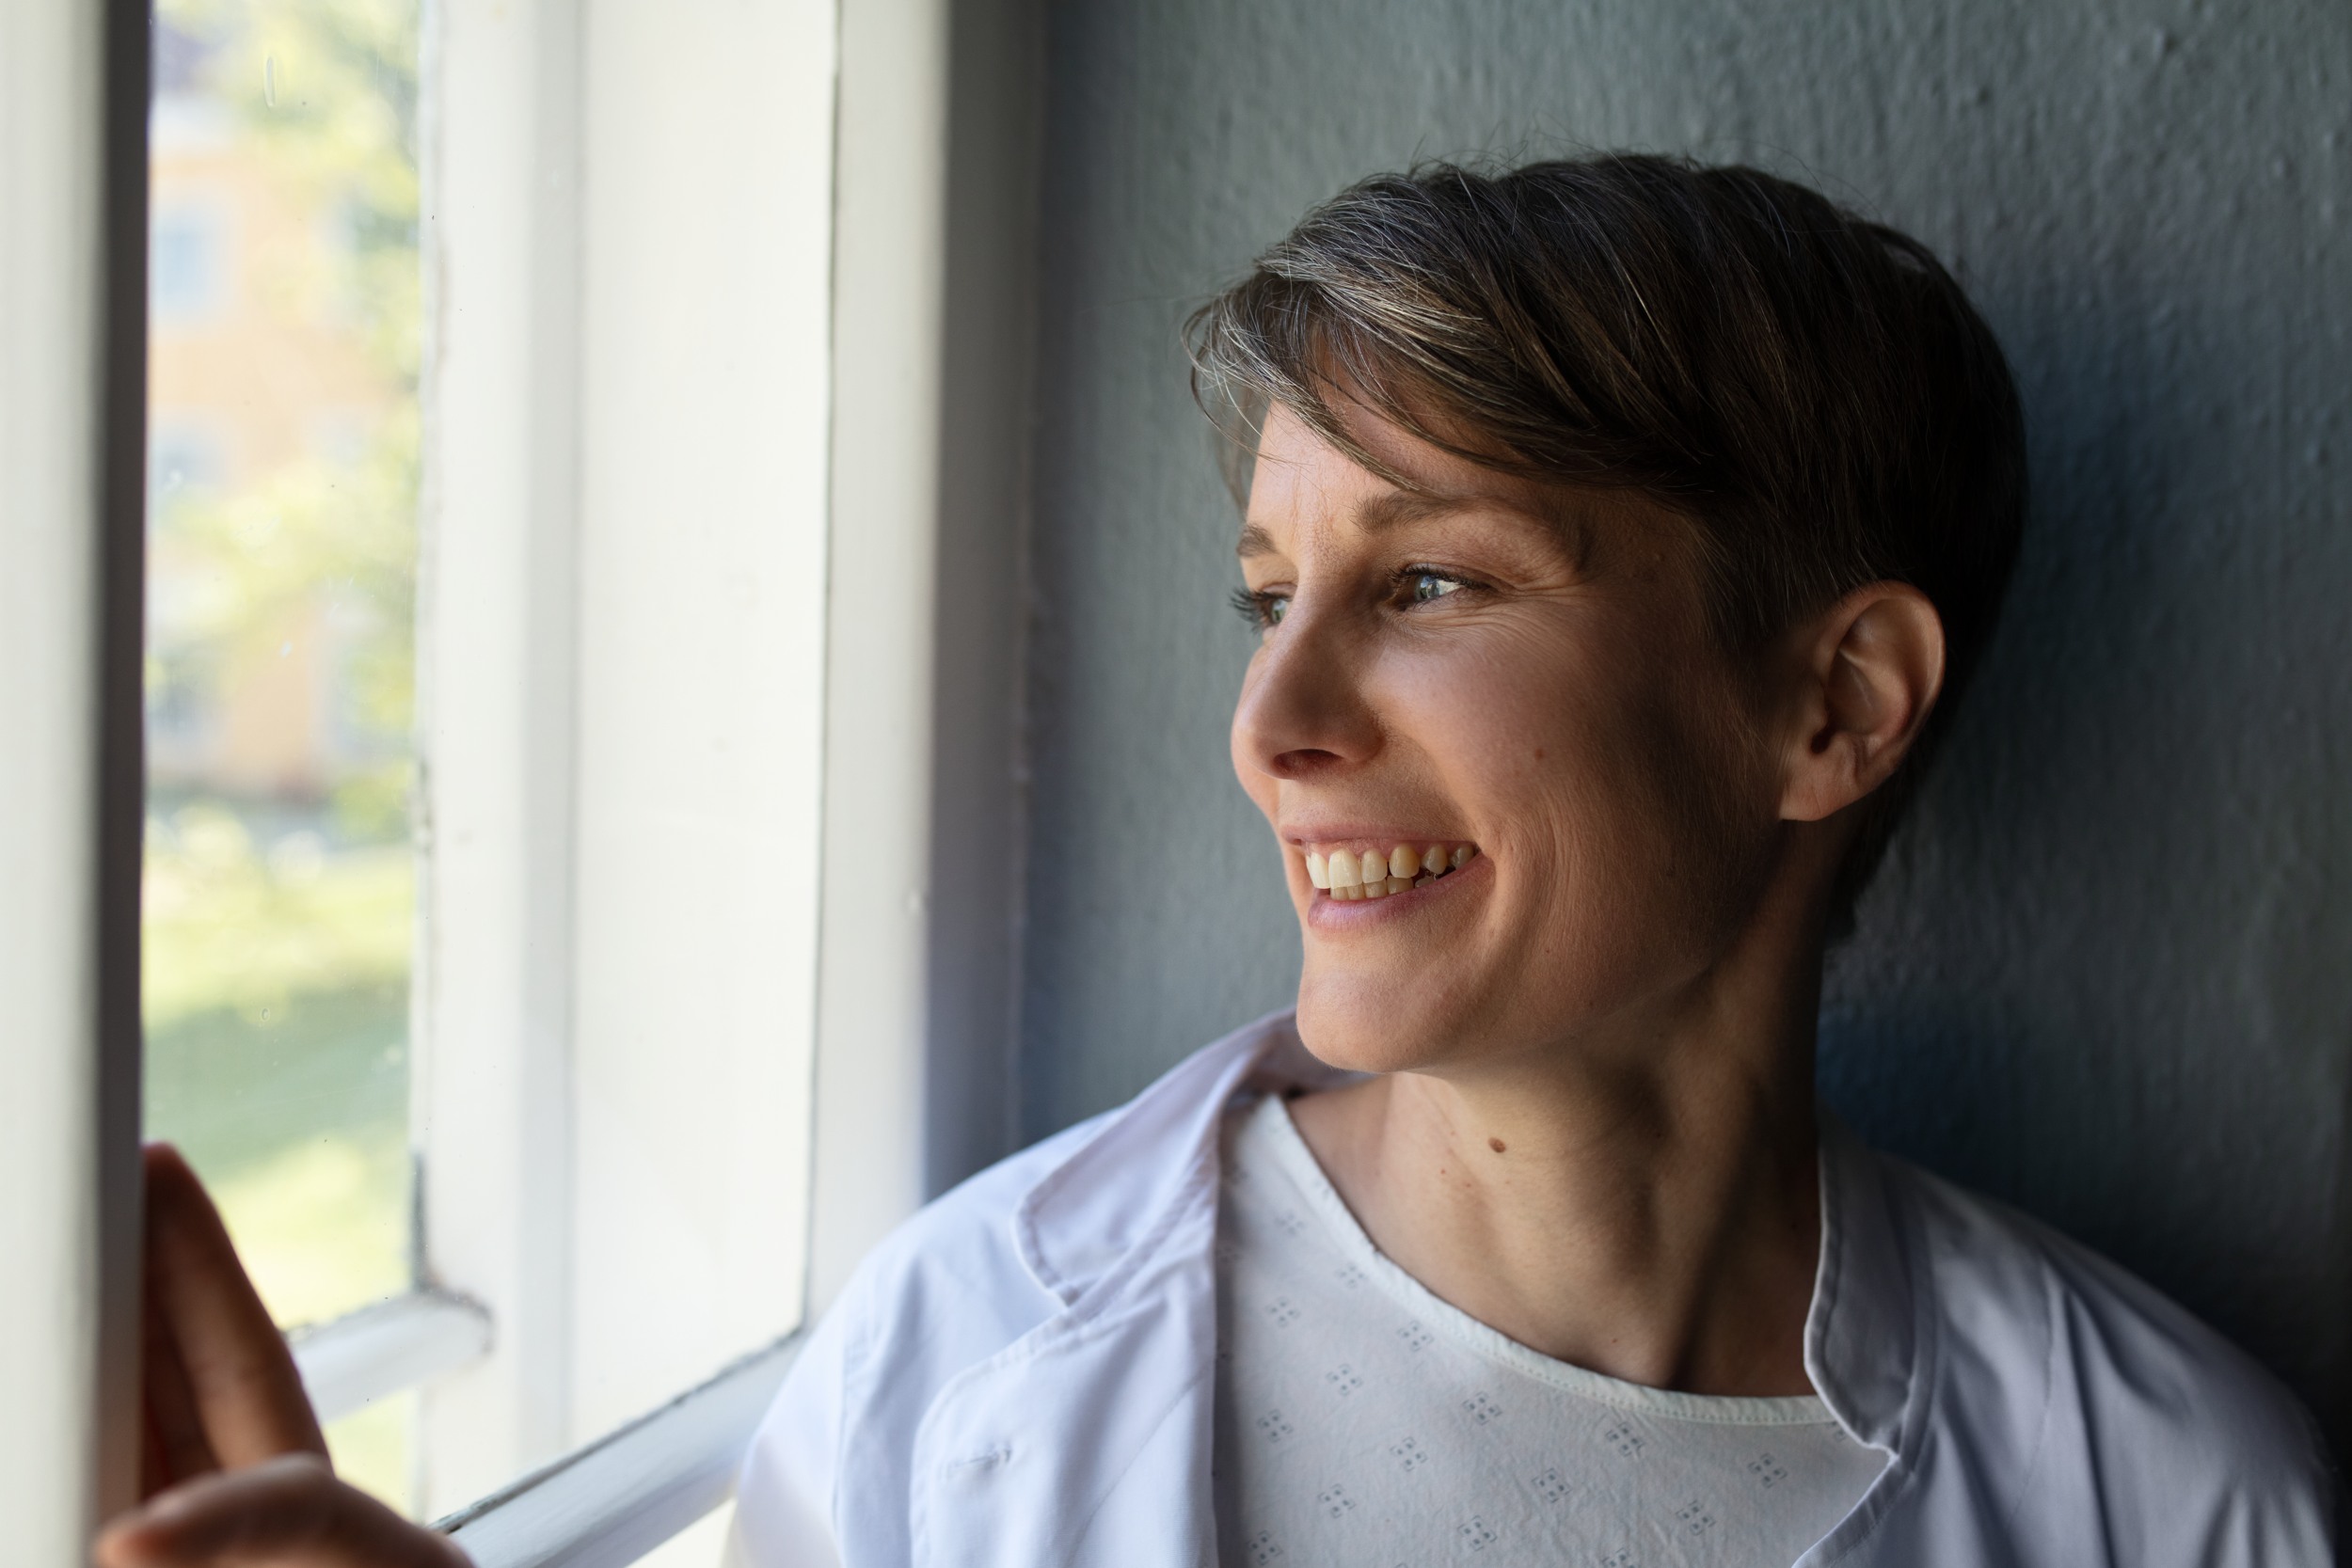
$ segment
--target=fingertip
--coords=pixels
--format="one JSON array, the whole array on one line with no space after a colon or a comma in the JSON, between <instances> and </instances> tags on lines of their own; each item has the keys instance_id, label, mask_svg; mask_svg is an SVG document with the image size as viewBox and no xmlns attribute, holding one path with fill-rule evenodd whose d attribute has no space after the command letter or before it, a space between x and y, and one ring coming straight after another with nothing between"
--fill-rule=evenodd
<instances>
[{"instance_id":1,"label":"fingertip","mask_svg":"<svg viewBox=\"0 0 2352 1568\"><path fill-rule=\"evenodd\" d=\"M167 1141L147 1143L142 1149L142 1165L151 1202L160 1201L167 1204L191 1198L209 1203L200 1179L177 1147Z\"/></svg>"},{"instance_id":2,"label":"fingertip","mask_svg":"<svg viewBox=\"0 0 2352 1568\"><path fill-rule=\"evenodd\" d=\"M223 1241L227 1233L200 1178L174 1145L155 1142L142 1148L142 1161L150 1248L161 1241L190 1232L218 1230Z\"/></svg>"}]
</instances>

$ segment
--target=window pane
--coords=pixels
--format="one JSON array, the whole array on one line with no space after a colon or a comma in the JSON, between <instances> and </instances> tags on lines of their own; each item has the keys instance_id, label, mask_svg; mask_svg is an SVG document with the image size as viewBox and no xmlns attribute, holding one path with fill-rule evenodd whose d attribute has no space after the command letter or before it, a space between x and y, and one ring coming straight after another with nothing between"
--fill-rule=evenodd
<instances>
[{"instance_id":1,"label":"window pane","mask_svg":"<svg viewBox=\"0 0 2352 1568\"><path fill-rule=\"evenodd\" d=\"M416 871L409 822L418 466L417 0L163 0L157 10L152 118L149 743L144 990L148 1135L178 1142L212 1188L272 1311L284 1325L324 1320L407 1288L412 1276L407 1030ZM389 1400L331 1432L346 1472L398 1501L407 1497L409 1400Z\"/></svg>"}]
</instances>

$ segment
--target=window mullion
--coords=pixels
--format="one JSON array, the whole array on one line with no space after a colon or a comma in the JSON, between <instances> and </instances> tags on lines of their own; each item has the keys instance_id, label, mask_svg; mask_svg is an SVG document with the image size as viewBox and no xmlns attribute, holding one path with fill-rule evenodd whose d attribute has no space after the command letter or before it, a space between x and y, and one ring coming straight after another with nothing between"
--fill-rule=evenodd
<instances>
[{"instance_id":1,"label":"window mullion","mask_svg":"<svg viewBox=\"0 0 2352 1568\"><path fill-rule=\"evenodd\" d=\"M451 0L436 8L424 53L427 483L421 566L420 699L425 895L420 901L416 1099L424 1283L479 1299L497 1319L499 1340L487 1358L425 1390L419 1427L420 1497L427 1510L446 1510L562 1451L571 1440L573 855L579 455L579 0Z\"/></svg>"}]
</instances>

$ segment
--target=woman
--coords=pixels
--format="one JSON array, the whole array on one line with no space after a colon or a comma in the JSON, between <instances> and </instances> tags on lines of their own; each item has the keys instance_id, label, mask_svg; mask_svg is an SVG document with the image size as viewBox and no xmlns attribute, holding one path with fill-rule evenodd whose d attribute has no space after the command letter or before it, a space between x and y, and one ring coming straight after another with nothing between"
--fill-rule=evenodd
<instances>
[{"instance_id":1,"label":"woman","mask_svg":"<svg viewBox=\"0 0 2352 1568\"><path fill-rule=\"evenodd\" d=\"M1297 1008L1207 1047L1130 1104L1016 1156L934 1204L882 1247L812 1335L746 1463L735 1550L755 1564L1381 1562L2316 1564L2331 1560L2330 1492L2307 1420L2265 1373L2145 1286L2052 1233L1863 1148L1815 1110L1812 1054L1821 963L1992 625L2024 514L2018 405L1996 344L1944 270L1916 244L1755 171L1613 156L1485 175L1443 166L1359 184L1315 213L1193 323L1200 390L1246 456L1242 606L1260 640L1232 725L1234 768L1271 827L1305 940ZM309 1531L312 1560L445 1564L454 1554L294 1460L200 1483L166 1520L127 1521L101 1544L108 1563L201 1562L207 1529Z\"/></svg>"}]
</instances>

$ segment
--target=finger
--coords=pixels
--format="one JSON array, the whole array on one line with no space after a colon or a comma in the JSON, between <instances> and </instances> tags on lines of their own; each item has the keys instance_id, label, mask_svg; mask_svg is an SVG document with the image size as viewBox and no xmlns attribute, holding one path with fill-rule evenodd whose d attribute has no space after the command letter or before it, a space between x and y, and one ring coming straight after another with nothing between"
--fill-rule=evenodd
<instances>
[{"instance_id":1,"label":"finger","mask_svg":"<svg viewBox=\"0 0 2352 1568\"><path fill-rule=\"evenodd\" d=\"M469 1568L469 1559L447 1538L409 1523L378 1501L334 1479L325 1465L312 1455L285 1455L244 1469L191 1481L109 1525L92 1548L99 1568Z\"/></svg>"},{"instance_id":2,"label":"finger","mask_svg":"<svg viewBox=\"0 0 2352 1568\"><path fill-rule=\"evenodd\" d=\"M200 1417L176 1346L151 1296L143 1305L142 1380L146 1439L139 1496L143 1500L180 1481L220 1468L204 1434Z\"/></svg>"},{"instance_id":3,"label":"finger","mask_svg":"<svg viewBox=\"0 0 2352 1568\"><path fill-rule=\"evenodd\" d=\"M208 1447L222 1466L232 1470L281 1453L303 1451L325 1457L326 1447L289 1350L240 1263L220 1215L190 1168L171 1146L158 1144L146 1148L148 1294L173 1346Z\"/></svg>"}]
</instances>

